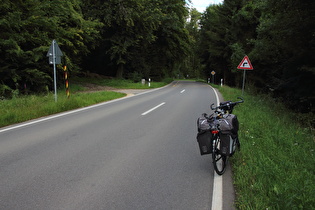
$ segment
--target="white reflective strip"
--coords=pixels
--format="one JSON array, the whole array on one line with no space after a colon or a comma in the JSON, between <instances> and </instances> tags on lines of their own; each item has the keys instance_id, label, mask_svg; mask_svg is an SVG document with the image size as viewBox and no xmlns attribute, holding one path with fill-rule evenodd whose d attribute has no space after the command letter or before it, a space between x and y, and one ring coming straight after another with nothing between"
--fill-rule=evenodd
<instances>
[{"instance_id":1,"label":"white reflective strip","mask_svg":"<svg viewBox=\"0 0 315 210\"><path fill-rule=\"evenodd\" d=\"M214 174L214 179L213 190L212 201L212 205L211 209L214 210L222 210L222 184L223 186L222 176L218 175L215 171Z\"/></svg>"},{"instance_id":2,"label":"white reflective strip","mask_svg":"<svg viewBox=\"0 0 315 210\"><path fill-rule=\"evenodd\" d=\"M222 189L223 184L223 180L222 176L218 175L214 170L214 177L213 188L212 201L212 205L211 209L214 210L222 210L223 206L223 187ZM215 94L217 102L217 106L219 106L219 98L217 93L215 89L210 86L213 90Z\"/></svg>"}]
</instances>

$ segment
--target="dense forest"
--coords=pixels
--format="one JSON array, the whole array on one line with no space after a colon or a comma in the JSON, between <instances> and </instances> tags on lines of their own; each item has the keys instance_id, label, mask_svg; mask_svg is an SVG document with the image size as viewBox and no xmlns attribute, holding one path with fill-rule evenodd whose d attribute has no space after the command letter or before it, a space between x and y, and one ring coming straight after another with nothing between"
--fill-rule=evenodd
<instances>
[{"instance_id":1,"label":"dense forest","mask_svg":"<svg viewBox=\"0 0 315 210\"><path fill-rule=\"evenodd\" d=\"M224 0L223 4L209 6L203 14L192 8L190 0L67 0L19 0L15 1L1 0L0 10L0 97L7 98L21 94L51 90L53 71L46 54L54 38L63 52L62 65L58 66L58 76L62 78L62 66L66 65L71 75L85 76L89 73L138 81L142 78L151 78L156 81L166 78L209 78L211 70L216 72L214 82L218 84L222 78L226 85L241 87L243 71L235 68L246 54L255 68L246 74L246 86L282 99L290 106L303 112L314 112L315 46L315 0Z\"/></svg>"}]
</instances>

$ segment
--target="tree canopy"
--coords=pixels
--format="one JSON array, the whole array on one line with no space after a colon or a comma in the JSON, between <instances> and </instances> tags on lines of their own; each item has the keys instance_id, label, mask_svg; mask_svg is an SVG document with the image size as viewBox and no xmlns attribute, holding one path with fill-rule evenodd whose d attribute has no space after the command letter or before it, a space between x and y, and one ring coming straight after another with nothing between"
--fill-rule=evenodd
<instances>
[{"instance_id":1,"label":"tree canopy","mask_svg":"<svg viewBox=\"0 0 315 210\"><path fill-rule=\"evenodd\" d=\"M315 12L315 2L310 0L303 1L287 0L225 0L223 4L217 5L210 5L201 18L200 43L200 52L207 76L209 76L209 70L215 70L219 78L224 78L226 84L240 87L241 83L242 71L236 70L237 65L245 55L249 56L255 69L247 74L247 80L250 85L263 92L269 93L283 100L292 107L301 111L314 111L315 94L314 90L315 58L314 54L315 40L315 24L314 20Z\"/></svg>"},{"instance_id":2,"label":"tree canopy","mask_svg":"<svg viewBox=\"0 0 315 210\"><path fill-rule=\"evenodd\" d=\"M15 94L21 94L26 88L28 92L39 92L52 89L52 69L49 65L46 54L53 39L57 41L64 54L62 61L63 65L67 65L72 74L84 72L92 72L107 76L133 79L137 82L142 78L162 79L166 77L181 78L185 77L208 78L211 71L215 71L217 80L223 78L226 85L241 87L242 72L235 68L245 55L249 56L255 69L247 74L247 83L261 91L286 99L287 103L304 111L314 111L314 90L315 58L314 54L315 42L315 2L311 0L298 1L294 0L226 0L220 5L209 5L203 14L191 7L189 0L82 0L35 0L15 1L3 0L0 6L0 96L11 97Z\"/></svg>"}]
</instances>

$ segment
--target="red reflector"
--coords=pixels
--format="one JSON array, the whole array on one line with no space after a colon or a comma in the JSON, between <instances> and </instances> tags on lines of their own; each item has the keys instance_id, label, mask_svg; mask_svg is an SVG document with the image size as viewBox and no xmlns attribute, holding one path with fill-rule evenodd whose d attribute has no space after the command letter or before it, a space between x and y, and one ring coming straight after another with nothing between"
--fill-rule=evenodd
<instances>
[{"instance_id":1,"label":"red reflector","mask_svg":"<svg viewBox=\"0 0 315 210\"><path fill-rule=\"evenodd\" d=\"M220 132L217 130L212 130L211 133L214 134L218 134Z\"/></svg>"}]
</instances>

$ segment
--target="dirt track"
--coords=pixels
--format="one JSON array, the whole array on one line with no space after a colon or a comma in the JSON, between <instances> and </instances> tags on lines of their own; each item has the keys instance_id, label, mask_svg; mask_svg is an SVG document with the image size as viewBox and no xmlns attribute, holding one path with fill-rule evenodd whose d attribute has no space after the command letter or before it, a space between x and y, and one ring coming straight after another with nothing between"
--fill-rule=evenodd
<instances>
[{"instance_id":1,"label":"dirt track","mask_svg":"<svg viewBox=\"0 0 315 210\"><path fill-rule=\"evenodd\" d=\"M105 91L111 91L123 93L127 94L127 96L129 96L133 95L147 91L149 90L147 89L120 89L107 86L101 86L93 84L87 83L88 84L84 84L84 88L85 86L86 90L81 92L88 92Z\"/></svg>"}]
</instances>

